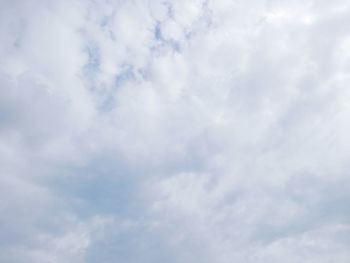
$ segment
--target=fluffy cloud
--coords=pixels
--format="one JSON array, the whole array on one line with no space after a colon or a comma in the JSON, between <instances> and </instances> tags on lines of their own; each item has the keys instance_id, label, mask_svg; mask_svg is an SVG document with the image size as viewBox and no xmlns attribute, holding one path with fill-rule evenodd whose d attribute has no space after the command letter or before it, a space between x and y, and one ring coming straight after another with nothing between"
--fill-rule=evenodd
<instances>
[{"instance_id":1,"label":"fluffy cloud","mask_svg":"<svg viewBox=\"0 0 350 263\"><path fill-rule=\"evenodd\" d=\"M347 262L349 257L350 179L348 172L350 141L348 74L350 37L346 26L349 21L350 5L344 0L328 1L207 1L67 1L18 0L0 2L0 197L0 262L192 262L196 261L207 262Z\"/></svg>"}]
</instances>

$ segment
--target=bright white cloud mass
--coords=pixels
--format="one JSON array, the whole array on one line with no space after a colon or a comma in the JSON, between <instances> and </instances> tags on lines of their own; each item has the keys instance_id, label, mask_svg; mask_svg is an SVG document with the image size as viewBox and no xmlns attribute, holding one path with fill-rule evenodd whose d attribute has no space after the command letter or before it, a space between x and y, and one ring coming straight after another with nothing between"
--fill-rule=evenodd
<instances>
[{"instance_id":1,"label":"bright white cloud mass","mask_svg":"<svg viewBox=\"0 0 350 263\"><path fill-rule=\"evenodd\" d=\"M0 263L151 263L158 262L181 263L331 263L349 263L350 256L350 2L346 0L105 0L0 0Z\"/></svg>"}]
</instances>

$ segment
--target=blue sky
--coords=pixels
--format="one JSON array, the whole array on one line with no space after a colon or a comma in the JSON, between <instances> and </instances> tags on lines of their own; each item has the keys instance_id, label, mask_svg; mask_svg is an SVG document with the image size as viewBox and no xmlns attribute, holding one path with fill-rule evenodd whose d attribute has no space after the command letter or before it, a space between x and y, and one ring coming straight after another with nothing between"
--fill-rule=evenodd
<instances>
[{"instance_id":1,"label":"blue sky","mask_svg":"<svg viewBox=\"0 0 350 263\"><path fill-rule=\"evenodd\" d=\"M328 1L318 0L297 1L273 0L114 0L88 1L0 0L0 262L23 263L149 263L160 262L183 263L201 262L206 263L290 263L348 263L350 256L350 178L349 174L350 154L350 93L348 88L350 61L350 2L343 0Z\"/></svg>"}]
</instances>

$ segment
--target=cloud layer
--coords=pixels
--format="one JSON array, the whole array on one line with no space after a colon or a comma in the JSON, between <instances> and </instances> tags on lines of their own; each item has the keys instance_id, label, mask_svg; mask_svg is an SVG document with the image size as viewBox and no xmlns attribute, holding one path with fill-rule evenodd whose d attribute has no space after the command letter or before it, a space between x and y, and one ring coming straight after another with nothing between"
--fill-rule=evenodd
<instances>
[{"instance_id":1,"label":"cloud layer","mask_svg":"<svg viewBox=\"0 0 350 263\"><path fill-rule=\"evenodd\" d=\"M69 262L80 263L159 262L258 263L262 262L347 263L350 257L350 177L348 173L350 160L350 92L348 88L350 64L350 4L344 0L327 1L223 0L144 0L88 1L1 0L0 6L0 185L0 261L19 263Z\"/></svg>"}]
</instances>

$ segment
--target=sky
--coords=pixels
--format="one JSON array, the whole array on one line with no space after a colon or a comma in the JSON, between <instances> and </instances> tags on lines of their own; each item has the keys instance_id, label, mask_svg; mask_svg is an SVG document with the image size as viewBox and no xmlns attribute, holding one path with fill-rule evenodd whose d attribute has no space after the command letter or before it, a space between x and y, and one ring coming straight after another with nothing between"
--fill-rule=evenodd
<instances>
[{"instance_id":1,"label":"sky","mask_svg":"<svg viewBox=\"0 0 350 263\"><path fill-rule=\"evenodd\" d=\"M350 2L346 0L92 0L0 0L0 262L7 263L233 263L348 263L350 255L350 76Z\"/></svg>"}]
</instances>

